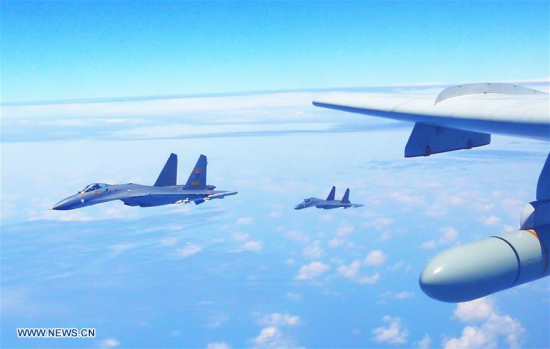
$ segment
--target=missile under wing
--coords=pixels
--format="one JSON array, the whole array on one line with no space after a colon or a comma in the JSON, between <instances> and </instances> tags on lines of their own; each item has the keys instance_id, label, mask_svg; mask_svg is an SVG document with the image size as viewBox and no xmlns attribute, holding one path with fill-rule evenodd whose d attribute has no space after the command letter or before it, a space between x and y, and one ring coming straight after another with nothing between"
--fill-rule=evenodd
<instances>
[{"instance_id":1,"label":"missile under wing","mask_svg":"<svg viewBox=\"0 0 550 349\"><path fill-rule=\"evenodd\" d=\"M469 149L490 144L492 133L550 141L549 95L543 92L516 85L484 83L463 85L447 88L434 98L413 95L337 94L322 96L313 102L314 106L361 114L413 122L415 125L405 149L405 157L423 156L463 149ZM550 232L550 153L539 177L536 193L536 200L526 205L521 215L521 221L519 230L446 250L434 257L426 266L420 276L419 282L424 293L437 300L448 302L459 302L468 301L550 275L549 256Z\"/></svg>"}]
</instances>

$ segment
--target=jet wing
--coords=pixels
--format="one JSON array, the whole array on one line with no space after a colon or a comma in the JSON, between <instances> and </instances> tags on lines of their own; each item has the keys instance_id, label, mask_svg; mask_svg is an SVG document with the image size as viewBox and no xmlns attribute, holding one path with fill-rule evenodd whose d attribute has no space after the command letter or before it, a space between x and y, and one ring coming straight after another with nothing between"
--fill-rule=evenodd
<instances>
[{"instance_id":1,"label":"jet wing","mask_svg":"<svg viewBox=\"0 0 550 349\"><path fill-rule=\"evenodd\" d=\"M336 94L321 96L313 102L313 106L416 123L415 128L407 146L409 150L405 156L429 155L433 153L464 149L490 144L490 133L524 137L529 138L550 141L549 95L543 92L519 86L506 84L468 84L444 89L438 96L417 95L411 94L404 95L390 94Z\"/></svg>"},{"instance_id":2,"label":"jet wing","mask_svg":"<svg viewBox=\"0 0 550 349\"><path fill-rule=\"evenodd\" d=\"M160 206L170 204L174 204L181 200L181 195L139 195L141 196L136 196L121 198L120 199L124 204L128 206L151 207Z\"/></svg>"}]
</instances>

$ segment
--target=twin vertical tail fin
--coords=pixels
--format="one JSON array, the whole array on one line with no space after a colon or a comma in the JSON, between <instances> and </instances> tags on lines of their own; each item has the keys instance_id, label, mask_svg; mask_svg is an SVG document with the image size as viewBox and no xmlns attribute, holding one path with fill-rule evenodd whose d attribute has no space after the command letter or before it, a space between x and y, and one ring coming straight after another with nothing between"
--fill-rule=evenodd
<instances>
[{"instance_id":1,"label":"twin vertical tail fin","mask_svg":"<svg viewBox=\"0 0 550 349\"><path fill-rule=\"evenodd\" d=\"M349 188L347 189L346 190L341 202L344 203L350 203L349 196L350 192Z\"/></svg>"},{"instance_id":2,"label":"twin vertical tail fin","mask_svg":"<svg viewBox=\"0 0 550 349\"><path fill-rule=\"evenodd\" d=\"M328 201L332 201L335 200L335 186L333 186L326 200Z\"/></svg>"},{"instance_id":3,"label":"twin vertical tail fin","mask_svg":"<svg viewBox=\"0 0 550 349\"><path fill-rule=\"evenodd\" d=\"M207 164L207 157L201 154L185 185L186 189L206 189Z\"/></svg>"},{"instance_id":4,"label":"twin vertical tail fin","mask_svg":"<svg viewBox=\"0 0 550 349\"><path fill-rule=\"evenodd\" d=\"M165 186L175 186L177 179L177 164L178 160L176 154L171 153L167 161L155 183L154 186L162 187Z\"/></svg>"}]
</instances>

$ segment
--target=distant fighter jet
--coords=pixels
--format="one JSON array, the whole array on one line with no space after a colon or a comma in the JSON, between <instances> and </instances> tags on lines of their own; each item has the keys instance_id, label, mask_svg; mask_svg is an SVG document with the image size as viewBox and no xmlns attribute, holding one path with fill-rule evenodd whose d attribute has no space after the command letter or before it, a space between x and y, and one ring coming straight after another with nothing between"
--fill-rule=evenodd
<instances>
[{"instance_id":1,"label":"distant fighter jet","mask_svg":"<svg viewBox=\"0 0 550 349\"><path fill-rule=\"evenodd\" d=\"M343 200L335 200L335 187L333 186L326 200L314 197L306 199L295 207L295 210L300 210L306 208L312 207L314 206L321 209L332 209L341 208L346 209L352 207L361 207L364 205L358 204L354 204L349 201L349 194L350 192L349 187L346 191L342 199Z\"/></svg>"},{"instance_id":2,"label":"distant fighter jet","mask_svg":"<svg viewBox=\"0 0 550 349\"><path fill-rule=\"evenodd\" d=\"M168 159L161 173L153 186L142 185L133 183L112 185L101 183L94 183L87 186L76 194L65 199L55 205L52 210L70 210L115 200L120 200L129 206L150 207L172 204L188 204L193 202L197 205L212 199L222 199L226 196L235 195L236 191L215 191L215 186L206 184L207 164L207 158L204 154L200 156L185 185L176 185L177 173L177 155L172 153Z\"/></svg>"}]
</instances>

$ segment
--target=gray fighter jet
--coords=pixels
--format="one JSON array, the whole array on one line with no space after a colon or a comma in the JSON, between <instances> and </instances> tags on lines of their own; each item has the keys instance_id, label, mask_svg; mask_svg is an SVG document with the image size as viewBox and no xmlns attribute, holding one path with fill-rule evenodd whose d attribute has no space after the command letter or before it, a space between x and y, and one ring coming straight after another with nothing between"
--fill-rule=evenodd
<instances>
[{"instance_id":1,"label":"gray fighter jet","mask_svg":"<svg viewBox=\"0 0 550 349\"><path fill-rule=\"evenodd\" d=\"M352 207L361 207L364 205L358 204L354 204L349 201L349 194L350 192L349 187L346 191L342 199L343 200L335 200L335 187L333 186L326 200L314 197L304 199L304 201L296 206L294 210L300 210L306 208L312 207L316 207L320 209L334 209L339 208L346 209Z\"/></svg>"},{"instance_id":2,"label":"gray fighter jet","mask_svg":"<svg viewBox=\"0 0 550 349\"><path fill-rule=\"evenodd\" d=\"M129 183L112 185L101 183L94 183L87 186L76 194L65 199L54 206L52 210L70 210L115 200L120 200L129 206L150 207L172 204L188 204L193 202L197 205L212 199L222 199L226 196L235 195L236 191L215 191L216 186L206 184L207 164L207 159L205 155L200 156L185 185L177 185L177 155L171 154L154 185L152 186Z\"/></svg>"}]
</instances>

